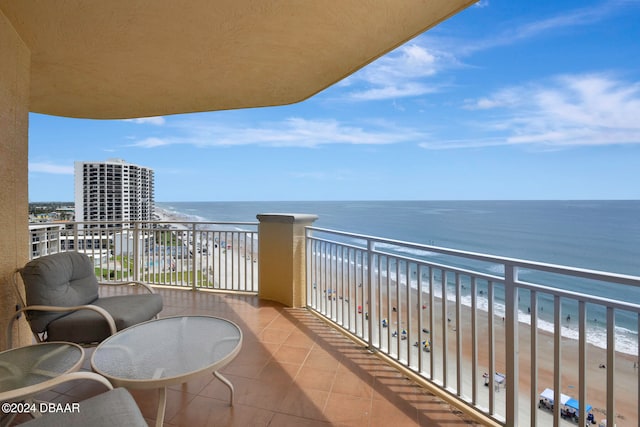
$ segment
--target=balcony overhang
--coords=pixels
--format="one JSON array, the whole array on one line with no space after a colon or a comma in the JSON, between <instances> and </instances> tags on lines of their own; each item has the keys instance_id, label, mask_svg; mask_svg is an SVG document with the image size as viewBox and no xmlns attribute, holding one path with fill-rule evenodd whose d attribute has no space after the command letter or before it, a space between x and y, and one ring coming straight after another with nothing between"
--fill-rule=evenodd
<instances>
[{"instance_id":1,"label":"balcony overhang","mask_svg":"<svg viewBox=\"0 0 640 427\"><path fill-rule=\"evenodd\" d=\"M309 1L195 0L186 3L167 0L115 0L96 2L77 0L38 1L34 0L0 0L0 9L31 51L31 80L29 108L32 112L71 117L112 119L290 104L301 101L337 82L403 43L470 5L477 0L363 0Z\"/></svg>"}]
</instances>

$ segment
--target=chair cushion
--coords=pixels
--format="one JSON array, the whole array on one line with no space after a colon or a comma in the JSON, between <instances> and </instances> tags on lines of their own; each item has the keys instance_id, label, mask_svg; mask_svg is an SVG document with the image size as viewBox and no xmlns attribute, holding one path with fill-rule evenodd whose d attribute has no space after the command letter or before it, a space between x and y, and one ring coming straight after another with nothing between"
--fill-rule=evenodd
<instances>
[{"instance_id":1,"label":"chair cushion","mask_svg":"<svg viewBox=\"0 0 640 427\"><path fill-rule=\"evenodd\" d=\"M47 329L47 336L49 341L69 341L79 343L89 343L100 342L110 335L108 324L100 314L89 310L80 310L57 319L50 323ZM162 310L163 304L161 294L135 294L100 298L92 304L103 308L111 314L115 321L118 331L134 325L151 319Z\"/></svg>"},{"instance_id":2,"label":"chair cushion","mask_svg":"<svg viewBox=\"0 0 640 427\"><path fill-rule=\"evenodd\" d=\"M84 427L88 426L95 427L110 427L117 426L148 427L132 395L125 388L117 388L83 401L79 403L79 411L45 413L43 417L31 420L21 425L32 427Z\"/></svg>"},{"instance_id":3,"label":"chair cushion","mask_svg":"<svg viewBox=\"0 0 640 427\"><path fill-rule=\"evenodd\" d=\"M90 304L98 298L98 284L93 264L88 256L77 252L64 252L41 257L31 261L20 271L25 287L27 305L72 306ZM63 313L28 312L29 324L34 332L41 332L45 330L49 322L66 315Z\"/></svg>"}]
</instances>

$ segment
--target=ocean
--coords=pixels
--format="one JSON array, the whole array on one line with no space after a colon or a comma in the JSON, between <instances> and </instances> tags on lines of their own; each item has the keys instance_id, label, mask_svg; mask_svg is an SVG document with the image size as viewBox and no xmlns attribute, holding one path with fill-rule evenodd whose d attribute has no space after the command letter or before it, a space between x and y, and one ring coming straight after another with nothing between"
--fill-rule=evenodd
<instances>
[{"instance_id":1,"label":"ocean","mask_svg":"<svg viewBox=\"0 0 640 427\"><path fill-rule=\"evenodd\" d=\"M256 221L256 214L281 212L315 214L319 217L314 226L411 242L494 255L630 275L640 276L640 200L628 201L340 201L286 202L193 202L155 203L160 208L178 214L189 220L214 221ZM613 298L640 304L640 289L612 286L604 287L577 279L562 282L559 286L570 290ZM626 353L637 354L637 316L623 315L616 318L617 347ZM598 311L589 323L591 342L602 347L606 344L603 323L597 323ZM541 316L542 329L552 329L552 324ZM526 321L526 303L521 305L521 320ZM552 301L543 299L540 303L542 307L552 307ZM572 308L568 307L563 312L571 313ZM572 335L570 327L566 334Z\"/></svg>"}]
</instances>

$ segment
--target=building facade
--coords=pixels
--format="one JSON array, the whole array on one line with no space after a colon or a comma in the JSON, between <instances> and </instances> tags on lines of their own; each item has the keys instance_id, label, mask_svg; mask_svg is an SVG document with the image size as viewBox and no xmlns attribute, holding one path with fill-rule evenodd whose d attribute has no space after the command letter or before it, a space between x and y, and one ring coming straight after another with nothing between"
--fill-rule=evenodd
<instances>
[{"instance_id":1,"label":"building facade","mask_svg":"<svg viewBox=\"0 0 640 427\"><path fill-rule=\"evenodd\" d=\"M29 231L31 236L30 241L30 259L32 259L51 254L56 253L60 251L60 242L62 231L65 227L65 223L35 223L33 224L29 224Z\"/></svg>"},{"instance_id":2,"label":"building facade","mask_svg":"<svg viewBox=\"0 0 640 427\"><path fill-rule=\"evenodd\" d=\"M120 159L110 159L103 162L87 162L79 161L75 162L75 220L79 223L97 221L108 224L83 224L87 228L110 227L132 228L135 221L148 221L152 220L154 208L154 173L152 169L126 162Z\"/></svg>"}]
</instances>

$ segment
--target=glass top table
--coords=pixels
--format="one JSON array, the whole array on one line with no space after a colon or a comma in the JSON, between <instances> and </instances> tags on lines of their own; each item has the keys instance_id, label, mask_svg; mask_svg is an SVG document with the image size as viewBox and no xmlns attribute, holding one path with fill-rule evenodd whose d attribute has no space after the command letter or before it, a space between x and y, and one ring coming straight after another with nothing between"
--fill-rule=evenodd
<instances>
[{"instance_id":1,"label":"glass top table","mask_svg":"<svg viewBox=\"0 0 640 427\"><path fill-rule=\"evenodd\" d=\"M50 384L55 383L55 379L63 374L76 371L81 367L84 356L84 351L78 344L63 342L50 342L25 346L4 351L0 353L0 401L9 401L31 396L48 389Z\"/></svg>"},{"instance_id":2,"label":"glass top table","mask_svg":"<svg viewBox=\"0 0 640 427\"><path fill-rule=\"evenodd\" d=\"M104 340L95 350L91 359L91 365L94 371L106 377L115 386L122 386L128 388L160 388L157 425L162 426L166 404L166 386L184 383L197 376L211 372L231 390L231 405L233 405L233 385L217 371L233 360L240 350L242 343L242 332L236 324L228 320L210 316L179 316L153 320L136 325L121 331Z\"/></svg>"},{"instance_id":3,"label":"glass top table","mask_svg":"<svg viewBox=\"0 0 640 427\"><path fill-rule=\"evenodd\" d=\"M84 358L84 351L78 344L63 342L50 342L24 346L0 352L0 402L13 402L25 399L30 401L33 396L41 392L57 386L59 383L58 379L65 374L79 370ZM5 426L11 423L16 413L9 412L5 413L3 404L3 410L0 414L0 426Z\"/></svg>"}]
</instances>

